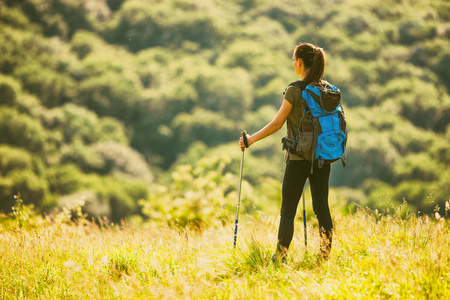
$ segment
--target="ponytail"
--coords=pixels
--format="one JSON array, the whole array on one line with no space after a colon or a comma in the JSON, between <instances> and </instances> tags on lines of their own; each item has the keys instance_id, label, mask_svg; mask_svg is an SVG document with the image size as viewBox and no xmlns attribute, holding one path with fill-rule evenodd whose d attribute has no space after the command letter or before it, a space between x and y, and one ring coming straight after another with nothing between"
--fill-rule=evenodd
<instances>
[{"instance_id":1,"label":"ponytail","mask_svg":"<svg viewBox=\"0 0 450 300\"><path fill-rule=\"evenodd\" d=\"M294 54L296 59L302 59L304 65L307 70L306 76L302 79L307 84L315 82L319 82L323 79L325 68L326 63L324 50L321 48L308 43L303 43L298 45L295 49Z\"/></svg>"}]
</instances>

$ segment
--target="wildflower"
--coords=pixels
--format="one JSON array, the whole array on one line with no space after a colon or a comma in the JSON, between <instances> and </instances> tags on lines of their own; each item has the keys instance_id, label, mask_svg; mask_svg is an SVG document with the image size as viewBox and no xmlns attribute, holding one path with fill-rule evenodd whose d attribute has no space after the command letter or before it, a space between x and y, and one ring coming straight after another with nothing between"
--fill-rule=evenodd
<instances>
[{"instance_id":1,"label":"wildflower","mask_svg":"<svg viewBox=\"0 0 450 300\"><path fill-rule=\"evenodd\" d=\"M435 212L435 216L436 220L440 220L441 218L440 214L437 212Z\"/></svg>"}]
</instances>

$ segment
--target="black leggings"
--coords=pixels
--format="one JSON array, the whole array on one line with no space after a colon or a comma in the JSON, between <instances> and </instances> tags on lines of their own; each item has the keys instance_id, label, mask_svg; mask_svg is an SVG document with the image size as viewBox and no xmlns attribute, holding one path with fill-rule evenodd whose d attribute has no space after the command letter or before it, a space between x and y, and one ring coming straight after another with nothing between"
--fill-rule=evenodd
<instances>
[{"instance_id":1,"label":"black leggings","mask_svg":"<svg viewBox=\"0 0 450 300\"><path fill-rule=\"evenodd\" d=\"M313 174L310 174L311 170L311 163L305 160L289 160L286 166L283 182L282 191L282 199L280 224L278 234L278 244L288 249L293 238L294 226L294 221L299 201L307 178L309 178L312 196L313 209L318 219L319 229L330 236L333 226L328 203L329 180L331 169L330 164L326 164L319 168L315 164Z\"/></svg>"}]
</instances>

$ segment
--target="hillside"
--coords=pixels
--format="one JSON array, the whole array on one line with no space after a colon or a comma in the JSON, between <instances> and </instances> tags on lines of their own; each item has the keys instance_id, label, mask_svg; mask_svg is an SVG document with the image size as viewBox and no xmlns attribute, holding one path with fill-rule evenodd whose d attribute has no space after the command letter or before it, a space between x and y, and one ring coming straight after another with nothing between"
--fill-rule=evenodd
<instances>
[{"instance_id":1,"label":"hillside","mask_svg":"<svg viewBox=\"0 0 450 300\"><path fill-rule=\"evenodd\" d=\"M233 0L225 2L216 0L0 0L0 209L9 213L14 202L13 196L19 192L25 201L33 204L43 213L84 200L86 211L93 216L105 216L114 221L133 216L139 222L151 219L165 223L184 222L208 223L220 218L235 204L240 152L236 143L242 129L253 133L271 120L280 106L283 91L289 82L297 80L290 62L293 48L299 42L307 41L323 47L327 54L326 79L341 89L349 127L348 168L336 164L332 175L333 195L337 210L352 205L368 206L387 213L404 201L411 212L443 212L444 203L450 198L450 35L450 4L443 0L282 0ZM280 141L284 130L246 152L244 209L248 213L277 209L284 164Z\"/></svg>"}]
</instances>

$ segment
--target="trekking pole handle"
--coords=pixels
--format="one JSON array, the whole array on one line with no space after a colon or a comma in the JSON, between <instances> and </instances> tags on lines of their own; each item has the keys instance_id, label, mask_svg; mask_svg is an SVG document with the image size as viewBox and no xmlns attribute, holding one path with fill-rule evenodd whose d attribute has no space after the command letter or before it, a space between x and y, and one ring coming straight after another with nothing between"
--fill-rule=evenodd
<instances>
[{"instance_id":1,"label":"trekking pole handle","mask_svg":"<svg viewBox=\"0 0 450 300\"><path fill-rule=\"evenodd\" d=\"M241 148L241 152L242 151L246 150L244 149L249 147L247 138L247 134L245 130L241 132L242 138L243 136L243 140L245 147L245 148Z\"/></svg>"}]
</instances>

